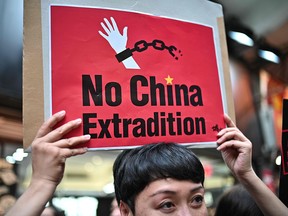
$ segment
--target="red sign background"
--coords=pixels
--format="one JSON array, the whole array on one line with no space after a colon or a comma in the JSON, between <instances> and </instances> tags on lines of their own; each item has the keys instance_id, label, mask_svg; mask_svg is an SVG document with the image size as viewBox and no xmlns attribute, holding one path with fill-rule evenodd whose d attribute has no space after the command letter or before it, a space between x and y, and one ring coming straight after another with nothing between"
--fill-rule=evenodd
<instances>
[{"instance_id":1,"label":"red sign background","mask_svg":"<svg viewBox=\"0 0 288 216\"><path fill-rule=\"evenodd\" d=\"M188 143L203 144L216 141L217 130L224 127L222 99L219 80L212 28L204 25L132 12L94 8L87 8L63 6L51 6L51 79L52 113L62 110L66 110L67 114L65 121L81 118L88 113L98 117L89 118L88 127L86 120L83 127L88 128L92 138L88 144L88 148L105 148L135 146L151 143L166 141L181 143ZM128 41L126 47L132 49L136 42L143 40L149 43L156 39L164 42L167 47L176 46L177 61L167 49L157 50L151 46L143 52L133 52L133 57L141 69L126 69L122 62L118 62L115 56L115 52L104 38L100 35L98 31L105 33L100 23L106 18L110 21L110 17L114 17L121 35L124 27L128 26ZM90 106L83 106L83 88L82 75L90 76L96 90L95 75L101 75L102 81L102 90L103 105L95 105L90 95ZM176 85L185 87L198 86L200 90L195 99L195 90L188 92L189 105L183 106L183 96L177 97L175 91ZM155 114L159 116L158 123L159 127L152 131L159 130L152 136L147 135L148 119L156 121ZM136 106L131 101L131 92L137 95L138 100L142 99L143 94L147 94L149 100L146 105ZM164 87L165 94L151 92L151 79L155 79L156 83ZM113 102L121 95L121 103L116 106L111 106L107 104L105 95L109 93L109 85ZM147 86L142 86L140 80L136 82L136 89L130 87L131 79L136 76L147 80ZM205 119L205 130L196 122L200 118ZM151 94L156 95L157 99L157 105L151 105ZM83 128L69 135L80 135L84 133ZM119 117L118 124L112 121L115 114ZM172 79L172 85L165 80L169 75ZM182 106L176 105L177 99L182 101ZM168 97L173 101L173 105L168 105ZM165 104L160 105L160 98L165 99ZM113 87L117 84L121 87L120 91ZM199 94L204 104L199 105ZM173 90L171 94L167 93L168 88ZM166 122L170 114L170 123ZM90 127L94 123L96 128ZM190 127L185 129L184 125ZM193 105L193 100L197 105Z\"/></svg>"}]
</instances>

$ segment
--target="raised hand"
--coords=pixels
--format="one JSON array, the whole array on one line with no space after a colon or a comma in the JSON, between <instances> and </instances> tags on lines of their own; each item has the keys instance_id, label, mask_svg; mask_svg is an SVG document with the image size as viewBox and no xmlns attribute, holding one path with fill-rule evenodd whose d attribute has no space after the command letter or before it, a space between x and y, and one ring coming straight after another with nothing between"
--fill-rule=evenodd
<instances>
[{"instance_id":1,"label":"raised hand","mask_svg":"<svg viewBox=\"0 0 288 216\"><path fill-rule=\"evenodd\" d=\"M235 125L231 119L225 114L224 118L226 125L227 123L227 128L221 130L218 134L218 138L217 142L218 146L217 150L221 151L223 159L234 175L237 177L244 175L248 172L252 171L252 163L251 165L252 157L252 144Z\"/></svg>"},{"instance_id":2,"label":"raised hand","mask_svg":"<svg viewBox=\"0 0 288 216\"><path fill-rule=\"evenodd\" d=\"M61 111L54 115L42 125L37 134L32 144L32 168L33 170L32 181L38 180L53 184L58 185L62 179L64 171L66 158L77 155L85 153L87 151L86 148L73 148L78 144L85 143L90 139L90 135L67 138L63 138L67 133L81 125L81 119L77 119L69 122L55 129L53 129L55 125L61 121L65 117L65 112Z\"/></svg>"},{"instance_id":3,"label":"raised hand","mask_svg":"<svg viewBox=\"0 0 288 216\"><path fill-rule=\"evenodd\" d=\"M32 148L32 171L33 169L32 178L30 184L26 191L22 194L13 207L9 211L5 216L12 216L16 215L27 216L37 216L41 214L47 203L50 200L54 193L58 184L59 184L63 177L66 159L72 156L79 155L84 153L88 150L85 148L75 148L76 145L84 143L90 140L90 135L79 136L67 138L63 138L66 134L81 125L81 119L77 119L66 123L59 127L55 127L65 116L65 111L62 111L55 114L44 123L40 128L31 146Z\"/></svg>"},{"instance_id":4,"label":"raised hand","mask_svg":"<svg viewBox=\"0 0 288 216\"><path fill-rule=\"evenodd\" d=\"M288 209L269 188L265 185L261 179L257 176L252 167L252 144L244 135L235 125L231 119L225 114L224 119L228 127L221 130L218 134L219 139L217 140L218 146L217 150L221 151L223 159L234 175L242 185L243 185L253 198L258 206L262 210L263 215L267 216L276 215L283 216L288 214Z\"/></svg>"},{"instance_id":5,"label":"raised hand","mask_svg":"<svg viewBox=\"0 0 288 216\"><path fill-rule=\"evenodd\" d=\"M106 34L105 34L101 31L99 31L99 34L109 42L110 46L114 49L116 53L119 53L125 50L126 48L128 38L127 37L127 31L128 27L124 27L123 32L123 34L120 33L118 29L117 25L113 17L110 18L111 21L111 25L110 22L106 19L108 18L104 18L105 25L102 21L101 24L101 25L104 30Z\"/></svg>"}]
</instances>

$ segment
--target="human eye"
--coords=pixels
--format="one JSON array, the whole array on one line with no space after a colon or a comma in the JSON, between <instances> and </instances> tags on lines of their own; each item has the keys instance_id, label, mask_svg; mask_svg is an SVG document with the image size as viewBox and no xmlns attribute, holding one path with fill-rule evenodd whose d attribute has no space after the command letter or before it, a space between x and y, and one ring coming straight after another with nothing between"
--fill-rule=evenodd
<instances>
[{"instance_id":1,"label":"human eye","mask_svg":"<svg viewBox=\"0 0 288 216\"><path fill-rule=\"evenodd\" d=\"M175 208L175 204L173 202L169 201L164 201L166 202L162 202L159 206L159 208L162 212L166 213L169 213L173 211Z\"/></svg>"},{"instance_id":2,"label":"human eye","mask_svg":"<svg viewBox=\"0 0 288 216\"><path fill-rule=\"evenodd\" d=\"M197 195L192 198L192 203L191 203L193 207L197 207L195 208L202 206L202 205L204 202L204 196L200 195Z\"/></svg>"}]
</instances>

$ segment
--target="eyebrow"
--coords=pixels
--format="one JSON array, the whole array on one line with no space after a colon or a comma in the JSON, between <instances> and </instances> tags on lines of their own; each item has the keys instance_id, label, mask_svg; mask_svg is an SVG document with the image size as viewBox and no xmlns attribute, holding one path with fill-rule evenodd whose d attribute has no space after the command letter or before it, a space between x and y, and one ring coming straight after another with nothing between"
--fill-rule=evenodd
<instances>
[{"instance_id":1,"label":"eyebrow","mask_svg":"<svg viewBox=\"0 0 288 216\"><path fill-rule=\"evenodd\" d=\"M155 195L162 194L174 194L172 195L176 194L176 191L171 190L167 189L163 189L165 190L161 190L154 192L156 193L151 194L150 197L157 196ZM203 189L204 191L204 187L202 185L200 186L199 186L190 190L190 193L193 193L197 191Z\"/></svg>"}]
</instances>

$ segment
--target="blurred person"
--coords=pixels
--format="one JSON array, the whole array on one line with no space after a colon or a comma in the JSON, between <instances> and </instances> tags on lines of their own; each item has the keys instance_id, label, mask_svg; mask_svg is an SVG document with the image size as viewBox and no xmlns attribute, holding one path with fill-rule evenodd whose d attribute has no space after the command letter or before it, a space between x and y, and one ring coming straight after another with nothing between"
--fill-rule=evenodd
<instances>
[{"instance_id":1,"label":"blurred person","mask_svg":"<svg viewBox=\"0 0 288 216\"><path fill-rule=\"evenodd\" d=\"M230 215L237 216L263 216L263 214L251 196L245 188L241 185L235 185L230 188L221 195L218 201L216 208L215 216L232 216Z\"/></svg>"},{"instance_id":2,"label":"blurred person","mask_svg":"<svg viewBox=\"0 0 288 216\"><path fill-rule=\"evenodd\" d=\"M112 203L111 201L110 216L121 216L120 210L118 206L116 198L113 198Z\"/></svg>"},{"instance_id":3,"label":"blurred person","mask_svg":"<svg viewBox=\"0 0 288 216\"><path fill-rule=\"evenodd\" d=\"M50 205L46 207L45 207L43 211L40 216L65 216L65 212L62 210L58 208L57 209L54 205Z\"/></svg>"},{"instance_id":4,"label":"blurred person","mask_svg":"<svg viewBox=\"0 0 288 216\"><path fill-rule=\"evenodd\" d=\"M130 150L124 150L117 158L114 165L115 187L115 192L122 216L171 215L190 215L195 212L198 215L207 215L207 211L204 198L204 172L203 167L198 158L193 154L191 150L182 145L172 144L161 144L156 146L146 145ZM66 159L72 156L83 154L88 150L85 148L73 148L78 144L82 144L86 142L90 139L89 135L80 136L68 138L63 138L65 134L81 125L81 118L71 121L53 129L65 116L65 112L62 111L55 114L44 123L39 130L32 144L32 167L33 171L30 185L7 214L9 216L29 216L40 215L44 209L45 205L52 196L63 177L65 164ZM277 215L288 215L287 207L272 193L255 173L251 166L252 144L236 127L229 117L225 115L224 118L228 128L223 129L218 133L217 148L222 153L222 157L233 174L251 195L264 215L275 215L275 208L277 211ZM141 187L133 185L134 179L128 176L135 177L135 173L143 176L142 182L140 178L135 178L141 182ZM172 175L166 165L166 160L169 165L172 165L176 173ZM153 168L153 174L148 173L146 165ZM177 170L180 164L185 167L184 170ZM140 163L133 163L126 158L130 158ZM185 172L191 169L195 176ZM180 157L175 154L174 149L182 155ZM153 159L148 152L152 150L154 156ZM126 183L120 179L125 173L125 179ZM124 185L132 185L131 188L124 188ZM165 152L153 151L158 148ZM154 169L152 166L153 162L157 162ZM133 169L136 173L126 172ZM187 164L181 163L181 161L190 162ZM147 178L141 172L147 173ZM135 186L139 191L133 191ZM158 169L160 173L155 172ZM173 152L169 151L173 148Z\"/></svg>"}]
</instances>

